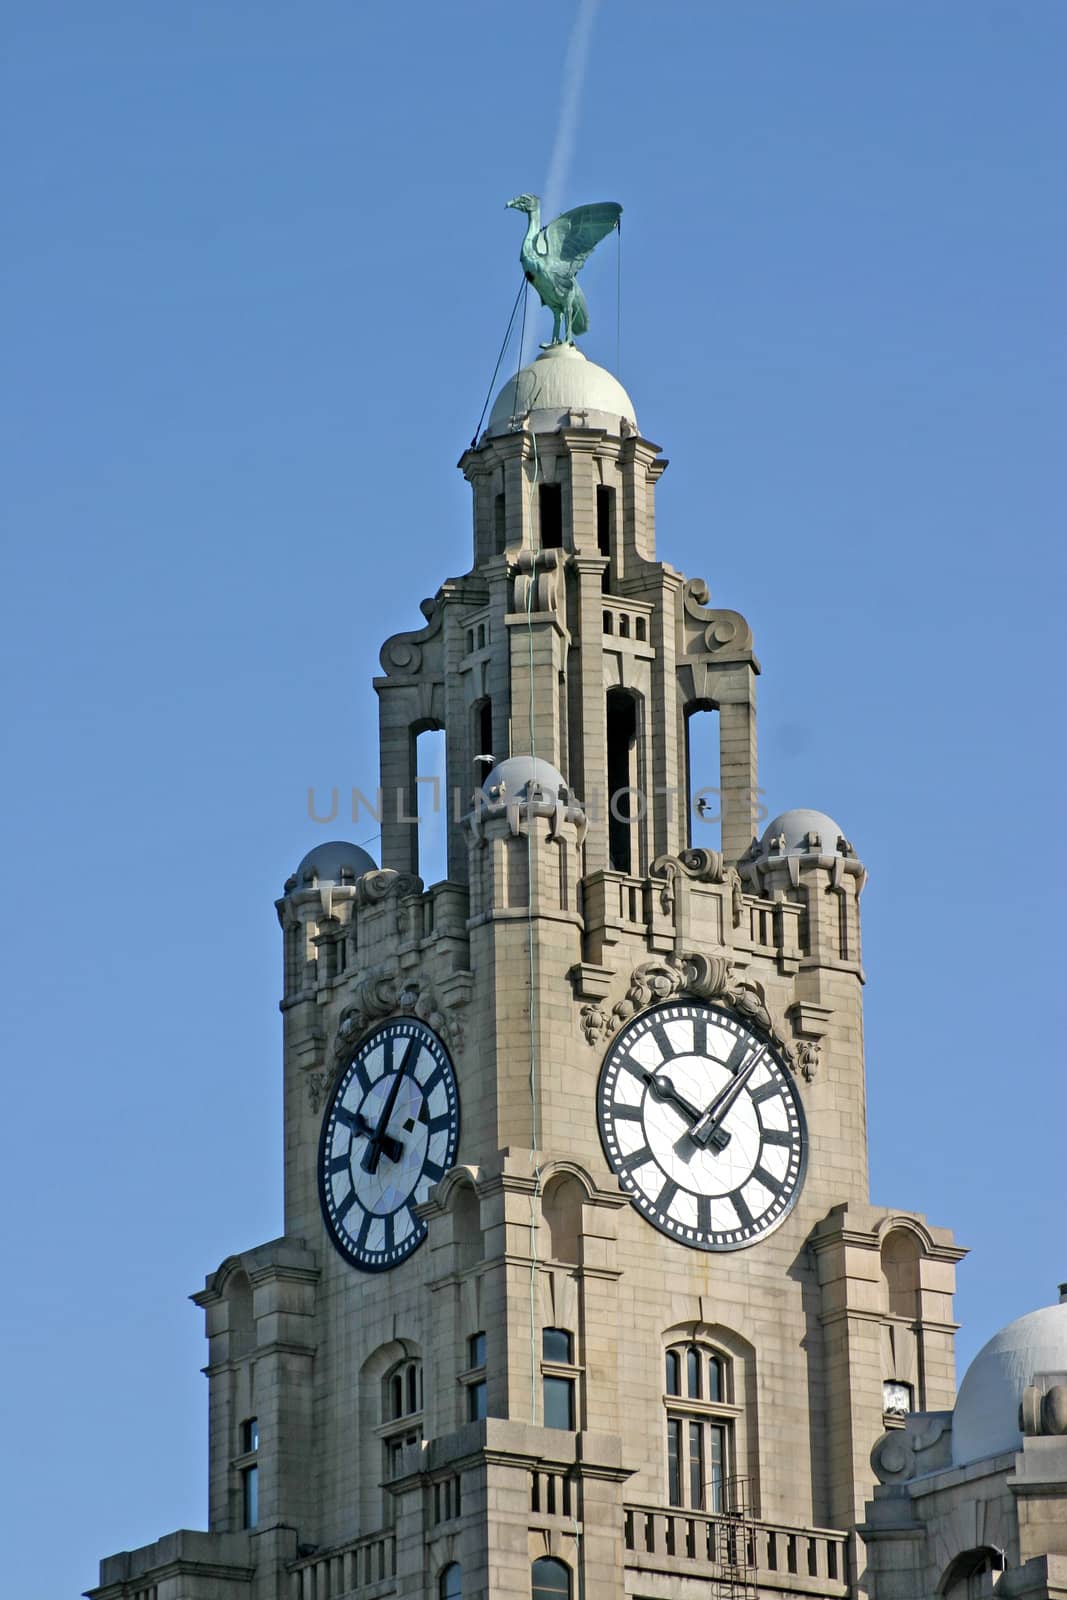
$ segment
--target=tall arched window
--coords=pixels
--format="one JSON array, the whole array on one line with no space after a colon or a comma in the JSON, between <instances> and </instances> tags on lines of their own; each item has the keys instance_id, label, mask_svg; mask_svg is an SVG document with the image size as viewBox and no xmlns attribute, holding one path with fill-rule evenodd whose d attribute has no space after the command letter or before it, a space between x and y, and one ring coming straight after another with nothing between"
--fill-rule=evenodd
<instances>
[{"instance_id":1,"label":"tall arched window","mask_svg":"<svg viewBox=\"0 0 1067 1600\"><path fill-rule=\"evenodd\" d=\"M733 1433L734 1410L729 1392L731 1376L729 1363L720 1353L695 1340L670 1347L665 1354L665 1398L667 1413L667 1458L668 1500L671 1505L715 1512L731 1510L727 1483L733 1469L734 1440Z\"/></svg>"},{"instance_id":2,"label":"tall arched window","mask_svg":"<svg viewBox=\"0 0 1067 1600\"><path fill-rule=\"evenodd\" d=\"M423 1406L421 1362L412 1356L400 1362L387 1373L383 1382L383 1404L382 1409L383 1441L385 1449L385 1474L387 1478L395 1477L401 1469L403 1453L409 1447L418 1444L422 1436L422 1412Z\"/></svg>"},{"instance_id":3,"label":"tall arched window","mask_svg":"<svg viewBox=\"0 0 1067 1600\"><path fill-rule=\"evenodd\" d=\"M571 1600L572 1587L571 1572L566 1564L554 1557L543 1557L533 1563L531 1573L531 1600Z\"/></svg>"},{"instance_id":4,"label":"tall arched window","mask_svg":"<svg viewBox=\"0 0 1067 1600\"><path fill-rule=\"evenodd\" d=\"M462 1571L459 1562L451 1562L441 1571L438 1582L438 1592L439 1600L462 1600Z\"/></svg>"}]
</instances>

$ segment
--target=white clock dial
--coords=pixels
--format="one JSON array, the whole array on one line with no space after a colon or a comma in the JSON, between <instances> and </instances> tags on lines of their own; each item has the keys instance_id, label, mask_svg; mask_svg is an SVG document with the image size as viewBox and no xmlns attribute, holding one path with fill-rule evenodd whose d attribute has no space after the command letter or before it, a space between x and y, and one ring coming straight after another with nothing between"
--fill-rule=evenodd
<instances>
[{"instance_id":1,"label":"white clock dial","mask_svg":"<svg viewBox=\"0 0 1067 1600\"><path fill-rule=\"evenodd\" d=\"M354 1264L366 1271L386 1270L407 1258L424 1240L427 1228L414 1209L455 1161L459 1130L458 1092L451 1062L440 1040L420 1020L404 1019L385 1023L362 1042L337 1084L325 1116L319 1150L319 1192L325 1224L337 1249Z\"/></svg>"},{"instance_id":2,"label":"white clock dial","mask_svg":"<svg viewBox=\"0 0 1067 1600\"><path fill-rule=\"evenodd\" d=\"M691 1247L707 1250L734 1250L755 1243L783 1221L799 1194L806 1162L806 1133L802 1109L793 1081L774 1049L728 1012L699 1002L674 1002L636 1017L620 1034L604 1062L598 1089L598 1122L607 1159L636 1206L661 1231Z\"/></svg>"}]
</instances>

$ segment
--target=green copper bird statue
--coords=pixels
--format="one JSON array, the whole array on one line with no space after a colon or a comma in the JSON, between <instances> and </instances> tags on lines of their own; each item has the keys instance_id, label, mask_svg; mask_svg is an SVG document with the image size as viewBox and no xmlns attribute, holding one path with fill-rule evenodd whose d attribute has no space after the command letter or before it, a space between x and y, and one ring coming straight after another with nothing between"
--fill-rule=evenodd
<instances>
[{"instance_id":1,"label":"green copper bird statue","mask_svg":"<svg viewBox=\"0 0 1067 1600\"><path fill-rule=\"evenodd\" d=\"M589 325L588 310L584 296L576 281L577 274L597 244L619 225L622 207L614 202L601 202L578 207L563 214L542 229L540 198L529 194L522 194L507 202L507 206L528 213L528 226L520 252L520 261L526 278L535 288L543 305L553 312L553 333L550 343L541 347L546 349L561 343L573 343L574 337L585 333Z\"/></svg>"}]
</instances>

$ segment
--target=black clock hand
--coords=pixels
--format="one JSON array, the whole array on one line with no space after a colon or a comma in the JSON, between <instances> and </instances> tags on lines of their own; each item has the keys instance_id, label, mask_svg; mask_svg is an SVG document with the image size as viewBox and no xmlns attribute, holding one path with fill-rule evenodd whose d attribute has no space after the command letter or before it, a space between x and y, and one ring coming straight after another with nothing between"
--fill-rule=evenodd
<instances>
[{"instance_id":1,"label":"black clock hand","mask_svg":"<svg viewBox=\"0 0 1067 1600\"><path fill-rule=\"evenodd\" d=\"M645 1071L643 1075L650 1090L657 1099L672 1105L693 1123L700 1120L702 1113L677 1091L672 1081L666 1074L661 1072L657 1074Z\"/></svg>"},{"instance_id":2,"label":"black clock hand","mask_svg":"<svg viewBox=\"0 0 1067 1600\"><path fill-rule=\"evenodd\" d=\"M387 1138L387 1128L403 1081L421 1046L419 1039L413 1037L409 1041L399 1068L395 1075L375 1131L369 1140L361 1159L362 1169L371 1174L377 1171Z\"/></svg>"},{"instance_id":3,"label":"black clock hand","mask_svg":"<svg viewBox=\"0 0 1067 1600\"><path fill-rule=\"evenodd\" d=\"M336 1112L337 1120L357 1134L372 1139L376 1131L358 1111L354 1113L340 1106ZM401 1142L385 1134L382 1140L382 1152L392 1161L399 1161L403 1148Z\"/></svg>"},{"instance_id":4,"label":"black clock hand","mask_svg":"<svg viewBox=\"0 0 1067 1600\"><path fill-rule=\"evenodd\" d=\"M710 1143L718 1151L724 1150L732 1137L722 1126L723 1122L753 1073L764 1057L766 1051L761 1047L749 1060L718 1092L690 1130L690 1136L696 1144L706 1149Z\"/></svg>"}]
</instances>

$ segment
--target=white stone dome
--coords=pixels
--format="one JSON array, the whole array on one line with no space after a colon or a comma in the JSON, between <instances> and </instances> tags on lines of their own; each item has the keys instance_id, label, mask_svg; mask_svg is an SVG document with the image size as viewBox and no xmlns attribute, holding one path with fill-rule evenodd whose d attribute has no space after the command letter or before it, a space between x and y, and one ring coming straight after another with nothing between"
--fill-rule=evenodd
<instances>
[{"instance_id":1,"label":"white stone dome","mask_svg":"<svg viewBox=\"0 0 1067 1600\"><path fill-rule=\"evenodd\" d=\"M1035 1310L1008 1324L982 1348L971 1363L961 1385L953 1417L952 1448L954 1465L963 1465L1023 1448L1018 1414L1023 1391L1039 1373L1067 1373L1067 1302Z\"/></svg>"},{"instance_id":2,"label":"white stone dome","mask_svg":"<svg viewBox=\"0 0 1067 1600\"><path fill-rule=\"evenodd\" d=\"M317 845L304 856L292 878L285 884L287 893L315 887L319 884L352 883L366 872L377 870L377 864L364 848L348 841L334 840Z\"/></svg>"},{"instance_id":3,"label":"white stone dome","mask_svg":"<svg viewBox=\"0 0 1067 1600\"><path fill-rule=\"evenodd\" d=\"M493 800L504 800L514 798L528 798L527 789L532 783L554 799L559 797L561 789L569 795L569 789L561 773L550 763L538 757L524 755L509 757L496 764L484 780L483 790Z\"/></svg>"},{"instance_id":4,"label":"white stone dome","mask_svg":"<svg viewBox=\"0 0 1067 1600\"><path fill-rule=\"evenodd\" d=\"M607 370L589 361L574 345L562 344L550 347L506 382L494 401L484 438L510 433L512 417L529 413L528 426L535 432L551 432L568 423L571 412L587 413L580 426L621 434L624 421L634 430L638 429L634 404L619 381Z\"/></svg>"},{"instance_id":5,"label":"white stone dome","mask_svg":"<svg viewBox=\"0 0 1067 1600\"><path fill-rule=\"evenodd\" d=\"M778 816L767 826L759 843L758 854L759 858L809 855L826 856L851 854L851 846L843 850L842 843L847 844L843 831L836 822L825 813L809 809L793 809ZM812 842L816 837L819 842L817 846Z\"/></svg>"}]
</instances>

